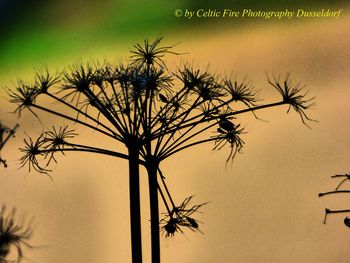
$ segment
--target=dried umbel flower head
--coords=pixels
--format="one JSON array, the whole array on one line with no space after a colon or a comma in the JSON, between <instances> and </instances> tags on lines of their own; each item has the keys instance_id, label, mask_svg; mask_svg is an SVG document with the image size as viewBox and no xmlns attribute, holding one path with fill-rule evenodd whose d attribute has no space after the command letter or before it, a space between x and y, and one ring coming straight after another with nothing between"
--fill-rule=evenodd
<instances>
[{"instance_id":1,"label":"dried umbel flower head","mask_svg":"<svg viewBox=\"0 0 350 263\"><path fill-rule=\"evenodd\" d=\"M6 212L6 207L2 206L0 213L0 263L13 262L20 262L23 257L23 247L33 248L28 242L32 234L31 225L31 221L25 223L23 218L19 217L19 219L16 218L16 209L14 208L8 212Z\"/></svg>"},{"instance_id":2,"label":"dried umbel flower head","mask_svg":"<svg viewBox=\"0 0 350 263\"><path fill-rule=\"evenodd\" d=\"M9 97L9 101L17 105L17 107L14 112L14 113L18 113L20 117L22 112L24 109L27 109L37 117L37 115L32 111L31 107L35 101L39 93L38 89L34 86L27 84L22 81L19 81L14 91L9 89L8 91Z\"/></svg>"},{"instance_id":3,"label":"dried umbel flower head","mask_svg":"<svg viewBox=\"0 0 350 263\"><path fill-rule=\"evenodd\" d=\"M39 164L38 158L39 156L44 157L47 155L41 150L44 144L43 137L43 135L42 135L35 141L30 138L26 139L25 137L24 142L25 146L23 148L19 148L19 149L23 154L21 158L20 159L21 167L23 167L28 164L29 168L30 172L32 167L35 170L40 173L46 173L50 171L51 170L46 169Z\"/></svg>"},{"instance_id":4,"label":"dried umbel flower head","mask_svg":"<svg viewBox=\"0 0 350 263\"><path fill-rule=\"evenodd\" d=\"M50 130L45 131L35 140L29 137L24 139L25 146L19 149L23 154L20 161L22 167L28 164L29 172L32 168L38 172L46 174L50 171L47 167L52 160L56 163L55 154L60 151L63 155L67 145L74 149L76 148L66 141L78 135L76 134L73 129L69 129L68 126L62 126L58 128L54 127ZM43 166L39 164L39 159L48 159L47 165Z\"/></svg>"},{"instance_id":5,"label":"dried umbel flower head","mask_svg":"<svg viewBox=\"0 0 350 263\"><path fill-rule=\"evenodd\" d=\"M60 81L60 76L59 74L53 75L50 74L47 67L43 68L42 68L37 71L35 77L35 86L39 94L40 93L48 93L48 89Z\"/></svg>"},{"instance_id":6,"label":"dried umbel flower head","mask_svg":"<svg viewBox=\"0 0 350 263\"><path fill-rule=\"evenodd\" d=\"M208 203L204 203L197 205L190 206L190 203L193 197L194 196L190 196L185 199L179 206L174 207L170 213L167 213L165 217L160 221L163 223L162 230L166 237L174 236L177 231L183 233L181 227L185 227L193 231L198 231L200 232L199 228L198 221L193 218L192 216L195 212L199 212L199 208Z\"/></svg>"},{"instance_id":7,"label":"dried umbel flower head","mask_svg":"<svg viewBox=\"0 0 350 263\"><path fill-rule=\"evenodd\" d=\"M216 135L211 138L215 138L215 145L214 150L221 150L227 143L230 145L230 149L231 147L230 153L226 161L226 164L229 160L233 160L236 154L241 152L244 142L241 138L240 135L244 133L244 129L240 128L240 124L235 125L235 124L224 116L220 116L218 122L219 126L217 129L217 135Z\"/></svg>"},{"instance_id":8,"label":"dried umbel flower head","mask_svg":"<svg viewBox=\"0 0 350 263\"><path fill-rule=\"evenodd\" d=\"M281 95L284 102L289 105L288 112L289 112L291 108L298 113L303 123L307 126L307 121L316 121L309 118L305 112L308 109L314 105L314 97L306 99L308 92L309 91L303 92L304 87L299 84L294 84L291 79L288 73L282 83L279 78L274 77L274 80L272 80L268 77L269 84L273 86Z\"/></svg>"},{"instance_id":9,"label":"dried umbel flower head","mask_svg":"<svg viewBox=\"0 0 350 263\"><path fill-rule=\"evenodd\" d=\"M153 43L149 43L148 38L144 41L143 45L139 44L134 45L134 50L131 51L132 55L131 57L132 61L133 64L139 66L148 65L152 65L156 64L161 67L166 67L166 66L163 60L164 55L168 53L175 54L179 54L170 50L173 46L161 46L159 45L162 39L163 38L157 38Z\"/></svg>"},{"instance_id":10,"label":"dried umbel flower head","mask_svg":"<svg viewBox=\"0 0 350 263\"><path fill-rule=\"evenodd\" d=\"M57 150L64 154L63 150L65 145L67 144L67 139L71 139L77 135L78 134L74 132L74 130L68 128L68 126L62 126L57 129L53 126L51 130L44 132L43 137L43 148L47 150L50 155L50 157L48 163L49 164L51 160L57 162L55 158L54 159L54 154Z\"/></svg>"},{"instance_id":11,"label":"dried umbel flower head","mask_svg":"<svg viewBox=\"0 0 350 263\"><path fill-rule=\"evenodd\" d=\"M181 231L178 225L181 222L178 222L178 219L170 217L168 221L164 224L163 229L164 232L167 237L170 236L174 236L175 232L179 230L180 231Z\"/></svg>"}]
</instances>

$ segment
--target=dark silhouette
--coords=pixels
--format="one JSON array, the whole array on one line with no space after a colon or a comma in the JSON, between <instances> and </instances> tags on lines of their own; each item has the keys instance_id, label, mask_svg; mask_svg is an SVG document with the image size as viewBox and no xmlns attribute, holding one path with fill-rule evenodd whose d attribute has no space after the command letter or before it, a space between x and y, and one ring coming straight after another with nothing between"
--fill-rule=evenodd
<instances>
[{"instance_id":1,"label":"dark silhouette","mask_svg":"<svg viewBox=\"0 0 350 263\"><path fill-rule=\"evenodd\" d=\"M6 212L6 207L2 206L0 213L0 263L13 262L20 262L23 257L23 246L27 247L32 248L32 247L28 242L32 234L31 226L31 222L25 223L21 217L17 218L16 210L14 207L10 212ZM11 248L16 250L16 259L8 259L11 252Z\"/></svg>"},{"instance_id":2,"label":"dark silhouette","mask_svg":"<svg viewBox=\"0 0 350 263\"><path fill-rule=\"evenodd\" d=\"M17 123L13 129L11 129L4 125L0 122L0 153L5 145L11 137L14 137L16 129L18 128L18 124ZM3 164L5 168L7 167L7 163L5 159L2 159L1 154L0 157L0 165Z\"/></svg>"},{"instance_id":3,"label":"dark silhouette","mask_svg":"<svg viewBox=\"0 0 350 263\"><path fill-rule=\"evenodd\" d=\"M340 187L348 181L350 181L350 174L338 174L330 177L333 178L342 178L342 179L338 184L335 189L336 190L325 192L319 193L319 197L322 197L326 195L342 194L346 194L350 193L350 190L340 190ZM350 209L344 210L333 210L326 208L325 209L324 224L326 224L327 218L329 214L349 213L350 213ZM347 217L345 217L344 220L344 224L348 227L350 227L350 219Z\"/></svg>"},{"instance_id":4,"label":"dark silhouette","mask_svg":"<svg viewBox=\"0 0 350 263\"><path fill-rule=\"evenodd\" d=\"M139 165L145 166L148 175L151 222L152 262L160 262L160 231L171 237L177 232L181 232L183 227L199 232L198 221L192 216L206 203L191 205L192 196L185 199L180 205L176 205L165 182L165 177L160 167L162 161L185 149L205 143L213 142L215 150L219 150L228 145L230 149L227 162L233 159L242 149L244 142L241 136L244 132L237 119L238 115L250 112L256 116L256 110L285 105L297 112L304 124L310 120L304 111L312 105L313 98L307 100L301 88L292 84L288 74L284 80L274 77L268 80L269 84L280 93L281 97L279 101L260 105L256 90L247 82L228 77L220 77L205 70L195 69L192 65L185 64L174 73L167 68L164 58L166 54L180 55L172 50L172 46L160 46L161 39L156 39L152 44L146 39L143 44L137 44L131 52L130 63L113 66L106 63L84 64L75 65L60 74L51 75L46 68L37 72L33 83L19 82L14 90L9 90L10 101L17 104L16 112L20 115L25 108L38 117L40 111L47 112L58 117L89 128L99 134L110 138L113 142L111 149L100 148L94 145L78 144L71 142L76 135L75 131L66 126L45 131L36 139L28 138L24 140L25 146L20 149L23 153L21 160L22 164L41 173L47 174L51 171L50 162L56 162L57 153L76 152L89 152L118 157L129 161L130 221L131 227L132 259L134 263L142 262L139 178L140 174ZM159 211L158 192L167 210L164 219L159 220ZM55 103L55 107L43 103L49 100ZM215 135L207 136L209 131L214 131ZM46 100L39 99L46 96Z\"/></svg>"}]
</instances>

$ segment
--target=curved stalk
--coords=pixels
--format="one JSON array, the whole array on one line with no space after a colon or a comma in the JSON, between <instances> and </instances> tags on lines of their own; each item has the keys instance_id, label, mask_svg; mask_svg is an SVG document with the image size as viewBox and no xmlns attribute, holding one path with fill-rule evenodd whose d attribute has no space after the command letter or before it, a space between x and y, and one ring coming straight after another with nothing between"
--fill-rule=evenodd
<instances>
[{"instance_id":1,"label":"curved stalk","mask_svg":"<svg viewBox=\"0 0 350 263\"><path fill-rule=\"evenodd\" d=\"M325 192L323 193L319 193L318 196L321 197L325 195L335 194L340 193L350 193L350 190L336 190L334 191Z\"/></svg>"}]
</instances>

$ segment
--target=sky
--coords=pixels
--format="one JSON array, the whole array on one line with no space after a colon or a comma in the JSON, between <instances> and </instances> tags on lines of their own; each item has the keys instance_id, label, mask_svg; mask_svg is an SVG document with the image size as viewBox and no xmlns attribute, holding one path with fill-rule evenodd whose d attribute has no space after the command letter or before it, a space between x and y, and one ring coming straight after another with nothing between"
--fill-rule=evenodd
<instances>
[{"instance_id":1,"label":"sky","mask_svg":"<svg viewBox=\"0 0 350 263\"><path fill-rule=\"evenodd\" d=\"M85 1L0 1L1 32L0 85L11 88L15 78L32 79L34 70L44 64L54 72L80 60L107 59L113 62L125 59L133 45L147 37L163 36L166 44L173 45L183 55L167 57L169 68L174 69L186 60L221 74L233 74L250 79L266 102L278 100L278 96L267 83L266 74L284 75L289 71L294 82L305 84L310 96L315 96L316 105L307 113L318 122L310 122L311 129L302 124L297 114L283 107L260 111L258 116L265 121L257 120L251 114L239 117L246 130L243 154L238 155L232 165L224 166L229 149L215 152L211 143L186 151L165 162L162 166L175 199L178 203L190 195L195 195L194 203L209 202L199 215L201 234L189 231L171 238L161 237L162 262L243 262L349 262L348 247L350 243L349 230L342 222L345 215L331 215L326 225L322 223L325 207L336 209L350 208L347 195L318 198L318 193L334 189L337 182L329 176L349 172L348 144L350 140L350 123L347 116L350 78L350 37L348 30L350 24L349 7L342 1L303 2L306 7L290 6L283 2L271 1L258 5L253 1L208 1L204 3L179 1L163 5L161 1ZM128 206L127 165L125 161L85 154L68 154L60 158L52 174L53 182L46 176L19 168L20 148L26 133L35 137L46 127L63 124L60 120L43 115L41 123L29 113L18 119L10 113L15 108L6 101L6 93L1 93L0 119L8 125L21 124L16 137L9 142L0 155L8 160L9 168L0 167L0 203L9 207L16 206L27 218L34 217L35 226L31 243L35 248L24 250L29 262L131 262ZM228 19L175 17L175 11L210 9L219 11L226 8L240 10L246 9L283 11L303 8L313 10L343 10L339 18L312 18L272 19L252 18ZM149 221L146 178L141 176L142 196L142 218L144 262L150 262ZM100 145L109 144L88 130L79 129L79 139L93 140Z\"/></svg>"}]
</instances>

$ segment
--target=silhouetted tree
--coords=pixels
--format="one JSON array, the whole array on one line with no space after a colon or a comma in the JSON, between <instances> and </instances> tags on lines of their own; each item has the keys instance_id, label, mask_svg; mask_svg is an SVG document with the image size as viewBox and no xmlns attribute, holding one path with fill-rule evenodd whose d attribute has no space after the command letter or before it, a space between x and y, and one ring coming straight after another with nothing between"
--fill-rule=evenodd
<instances>
[{"instance_id":1,"label":"silhouetted tree","mask_svg":"<svg viewBox=\"0 0 350 263\"><path fill-rule=\"evenodd\" d=\"M165 182L165 177L160 168L160 162L186 149L205 143L213 143L213 150L220 150L227 145L230 149L227 162L233 159L242 149L244 142L241 136L244 132L236 117L241 114L250 112L255 115L256 110L284 105L296 111L304 124L310 120L304 111L312 105L311 99L306 99L301 87L293 84L288 75L282 80L275 77L267 79L269 83L282 96L279 101L259 105L256 91L249 82L237 80L231 77L222 77L186 64L174 72L167 68L164 58L167 54L180 55L172 50L172 46L160 46L161 38L151 43L146 39L143 44L137 44L131 52L130 63L113 66L107 63L84 64L74 65L60 74L51 75L46 68L37 72L33 83L19 82L14 90L9 90L10 101L17 104L16 112L20 114L26 108L38 117L40 110L89 128L99 134L107 137L115 142L110 149L100 148L94 145L72 143L72 139L76 135L75 131L65 126L45 131L36 139L28 138L24 140L25 146L20 149L23 153L21 160L22 166L27 165L37 171L46 174L51 171L49 164L56 161L56 154L70 152L90 152L117 157L128 160L129 167L130 218L131 222L132 256L133 262L142 262L139 179L139 165L146 167L149 181L149 192L151 219L152 263L160 262L160 250L159 245L160 223L166 236L172 236L183 227L198 231L198 221L192 217L203 204L191 205L192 196L185 199L180 205L176 205ZM159 221L158 192L161 197L167 210L166 216ZM208 136L208 131L215 131L214 135ZM47 101L56 102L55 107Z\"/></svg>"}]
</instances>

